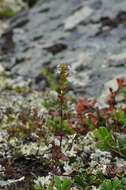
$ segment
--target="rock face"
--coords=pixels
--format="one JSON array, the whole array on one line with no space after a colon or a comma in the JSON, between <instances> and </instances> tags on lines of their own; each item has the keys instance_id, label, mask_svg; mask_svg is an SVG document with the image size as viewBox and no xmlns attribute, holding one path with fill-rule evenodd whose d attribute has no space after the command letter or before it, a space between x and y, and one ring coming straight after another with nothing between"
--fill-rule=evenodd
<instances>
[{"instance_id":1,"label":"rock face","mask_svg":"<svg viewBox=\"0 0 126 190\"><path fill-rule=\"evenodd\" d=\"M8 23L6 22L5 24L5 22L0 20L0 37L8 27Z\"/></svg>"},{"instance_id":2,"label":"rock face","mask_svg":"<svg viewBox=\"0 0 126 190\"><path fill-rule=\"evenodd\" d=\"M89 96L98 96L102 89L104 83L117 75L125 74L126 50L126 1L124 0L116 1L118 0L90 0L86 1L82 0L39 0L38 2L31 10L22 12L11 19L9 28L0 40L0 56L1 64L15 76L21 75L24 79L29 78L36 79L40 74L42 69L46 67L48 68L55 69L58 64L63 63L70 64L73 71L76 71L72 78L75 82L75 88L78 93ZM36 84L39 89L40 87L40 80ZM43 77L39 78L43 81Z\"/></svg>"}]
</instances>

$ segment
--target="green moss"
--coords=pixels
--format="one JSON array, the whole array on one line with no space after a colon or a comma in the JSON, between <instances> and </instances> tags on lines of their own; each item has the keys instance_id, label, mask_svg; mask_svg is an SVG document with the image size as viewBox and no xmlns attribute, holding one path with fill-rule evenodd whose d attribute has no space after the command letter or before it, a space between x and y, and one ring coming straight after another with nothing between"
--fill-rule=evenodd
<instances>
[{"instance_id":1,"label":"green moss","mask_svg":"<svg viewBox=\"0 0 126 190\"><path fill-rule=\"evenodd\" d=\"M26 94L31 92L31 89L27 87L22 87L18 86L14 88L15 91L20 94Z\"/></svg>"},{"instance_id":2,"label":"green moss","mask_svg":"<svg viewBox=\"0 0 126 190\"><path fill-rule=\"evenodd\" d=\"M11 17L16 15L16 12L9 8L6 9L1 11L0 12L0 18L2 18Z\"/></svg>"}]
</instances>

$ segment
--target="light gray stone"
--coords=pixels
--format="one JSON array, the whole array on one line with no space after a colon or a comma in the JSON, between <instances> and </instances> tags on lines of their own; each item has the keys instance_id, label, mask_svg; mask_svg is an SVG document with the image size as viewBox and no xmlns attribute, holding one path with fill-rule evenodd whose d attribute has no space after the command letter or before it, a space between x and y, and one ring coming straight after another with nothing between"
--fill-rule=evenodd
<instances>
[{"instance_id":1,"label":"light gray stone","mask_svg":"<svg viewBox=\"0 0 126 190\"><path fill-rule=\"evenodd\" d=\"M76 12L65 20L64 22L64 26L65 30L69 30L77 26L80 22L85 21L86 21L86 20L90 15L91 17L92 12L93 14L93 9L92 9L89 7L84 7L82 8L78 11Z\"/></svg>"},{"instance_id":2,"label":"light gray stone","mask_svg":"<svg viewBox=\"0 0 126 190\"><path fill-rule=\"evenodd\" d=\"M0 37L1 37L3 33L7 30L8 26L8 22L6 21L4 21L0 20Z\"/></svg>"},{"instance_id":3,"label":"light gray stone","mask_svg":"<svg viewBox=\"0 0 126 190\"><path fill-rule=\"evenodd\" d=\"M126 79L126 74L122 75L119 75L112 79L113 80L108 81L104 84L104 88L100 96L99 98L98 96L98 106L103 107L107 107L108 106L107 103L108 97L110 94L110 89L109 91L110 87L113 91L116 91L118 88L117 78L122 78ZM121 95L117 96L117 100L116 98L117 102L119 102L123 100L123 99Z\"/></svg>"},{"instance_id":4,"label":"light gray stone","mask_svg":"<svg viewBox=\"0 0 126 190\"><path fill-rule=\"evenodd\" d=\"M112 66L117 67L122 66L126 66L126 52L123 52L123 53L111 55L109 58L109 65Z\"/></svg>"}]
</instances>

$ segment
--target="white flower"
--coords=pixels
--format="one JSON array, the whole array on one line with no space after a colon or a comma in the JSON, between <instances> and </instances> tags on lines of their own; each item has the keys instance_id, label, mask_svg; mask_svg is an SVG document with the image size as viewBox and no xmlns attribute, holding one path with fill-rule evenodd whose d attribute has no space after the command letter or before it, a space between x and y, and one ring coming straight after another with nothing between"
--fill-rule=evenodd
<instances>
[{"instance_id":1,"label":"white flower","mask_svg":"<svg viewBox=\"0 0 126 190\"><path fill-rule=\"evenodd\" d=\"M123 159L116 157L116 163L117 167L123 170L126 175L126 161Z\"/></svg>"},{"instance_id":2,"label":"white flower","mask_svg":"<svg viewBox=\"0 0 126 190\"><path fill-rule=\"evenodd\" d=\"M80 190L76 187L71 187L70 190Z\"/></svg>"},{"instance_id":3,"label":"white flower","mask_svg":"<svg viewBox=\"0 0 126 190\"><path fill-rule=\"evenodd\" d=\"M65 173L63 174L68 174L72 172L72 170L71 166L67 163L64 165Z\"/></svg>"},{"instance_id":4,"label":"white flower","mask_svg":"<svg viewBox=\"0 0 126 190\"><path fill-rule=\"evenodd\" d=\"M61 73L63 67L64 69L65 67L66 72L70 75L71 71L71 69L70 65L69 65L62 63L57 65L56 73L59 74Z\"/></svg>"},{"instance_id":5,"label":"white flower","mask_svg":"<svg viewBox=\"0 0 126 190\"><path fill-rule=\"evenodd\" d=\"M49 92L49 96L53 99L57 99L58 95L58 93L56 91L52 90Z\"/></svg>"},{"instance_id":6,"label":"white flower","mask_svg":"<svg viewBox=\"0 0 126 190\"><path fill-rule=\"evenodd\" d=\"M102 165L101 170L103 174L106 174L106 171L107 165Z\"/></svg>"},{"instance_id":7,"label":"white flower","mask_svg":"<svg viewBox=\"0 0 126 190\"><path fill-rule=\"evenodd\" d=\"M95 187L97 186L92 186L92 190L101 190L98 188Z\"/></svg>"},{"instance_id":8,"label":"white flower","mask_svg":"<svg viewBox=\"0 0 126 190\"><path fill-rule=\"evenodd\" d=\"M37 143L28 143L30 144L21 145L21 149L20 147L21 151L21 153L24 155L36 155L37 151L39 153L37 154L43 155L41 154L45 153L45 151L49 148L43 144L38 145Z\"/></svg>"},{"instance_id":9,"label":"white flower","mask_svg":"<svg viewBox=\"0 0 126 190\"><path fill-rule=\"evenodd\" d=\"M109 164L111 160L111 156L110 152L104 151L102 151L98 149L94 152L96 153L92 153L91 156L91 160L95 160L99 163L104 164Z\"/></svg>"},{"instance_id":10,"label":"white flower","mask_svg":"<svg viewBox=\"0 0 126 190\"><path fill-rule=\"evenodd\" d=\"M73 146L72 149L70 151L66 151L65 154L66 156L71 157L75 157L77 153L77 152L74 148Z\"/></svg>"},{"instance_id":11,"label":"white flower","mask_svg":"<svg viewBox=\"0 0 126 190\"><path fill-rule=\"evenodd\" d=\"M52 178L51 175L47 175L49 176L43 177L37 176L39 177L35 180L34 181L34 182L37 187L41 187L48 186L51 181Z\"/></svg>"},{"instance_id":12,"label":"white flower","mask_svg":"<svg viewBox=\"0 0 126 190\"><path fill-rule=\"evenodd\" d=\"M34 154L32 155L36 154L38 147L39 146L35 143L31 143L23 145L21 147L21 153L24 155L29 155Z\"/></svg>"},{"instance_id":13,"label":"white flower","mask_svg":"<svg viewBox=\"0 0 126 190\"><path fill-rule=\"evenodd\" d=\"M60 146L60 140L56 138L55 137L54 142L56 146Z\"/></svg>"}]
</instances>

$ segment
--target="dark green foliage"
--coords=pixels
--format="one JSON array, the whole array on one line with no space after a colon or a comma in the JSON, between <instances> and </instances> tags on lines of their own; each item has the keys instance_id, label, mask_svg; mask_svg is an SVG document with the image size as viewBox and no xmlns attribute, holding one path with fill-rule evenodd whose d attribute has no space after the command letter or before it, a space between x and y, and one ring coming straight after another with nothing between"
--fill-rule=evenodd
<instances>
[{"instance_id":1,"label":"dark green foliage","mask_svg":"<svg viewBox=\"0 0 126 190\"><path fill-rule=\"evenodd\" d=\"M15 13L12 9L8 8L6 10L0 11L0 18L6 18L11 17L16 15L16 11Z\"/></svg>"},{"instance_id":2,"label":"dark green foliage","mask_svg":"<svg viewBox=\"0 0 126 190\"><path fill-rule=\"evenodd\" d=\"M126 190L126 181L125 168L117 166L116 159L123 160L124 163L126 159L126 118L125 95L124 93L123 107L119 106L117 101L116 103L116 96L123 92L124 82L121 78L117 80L118 88L115 92L110 88L110 94L108 98L108 107L104 109L96 107L96 101L83 98L77 100L68 96L69 86L68 78L69 74L68 66L62 63L59 68L59 73L58 80L56 80L54 75L47 70L44 70L42 74L47 80L51 87L55 92L51 94L50 92L46 93L42 103L44 108L41 116L37 107L30 107L26 109L25 106L20 107L20 112L13 113L13 111L7 114L6 121L8 136L8 145L15 136L21 143L29 142L32 138L33 145L36 141L39 149L39 144L42 142L46 149L42 154L38 154L38 149L36 152L36 156L42 158L46 156L45 160L46 166L48 165L49 176L47 183L35 186L35 190L73 190L73 188L80 190L92 190L93 187L99 190ZM108 163L101 163L102 153L96 148L109 152L111 158ZM30 93L26 88L17 88L13 90L20 94L25 94ZM90 151L88 148L94 139L94 146L92 146ZM91 157L96 156L96 161ZM91 141L87 138L88 134ZM87 141L85 144L83 140ZM103 155L103 162L105 160ZM88 145L88 139L90 144ZM96 150L92 150L93 147Z\"/></svg>"},{"instance_id":3,"label":"dark green foliage","mask_svg":"<svg viewBox=\"0 0 126 190\"><path fill-rule=\"evenodd\" d=\"M28 7L33 7L37 2L39 0L22 0L25 2L30 6Z\"/></svg>"},{"instance_id":4,"label":"dark green foliage","mask_svg":"<svg viewBox=\"0 0 126 190\"><path fill-rule=\"evenodd\" d=\"M126 178L122 178L121 180L117 178L115 178L111 180L104 180L101 186L100 190L126 190Z\"/></svg>"},{"instance_id":5,"label":"dark green foliage","mask_svg":"<svg viewBox=\"0 0 126 190\"><path fill-rule=\"evenodd\" d=\"M98 139L99 145L98 143L99 148L101 148L103 150L107 150L111 147L115 147L115 141L113 136L112 135L111 131L110 131L105 127L101 127L94 132L94 133L97 139Z\"/></svg>"},{"instance_id":6,"label":"dark green foliage","mask_svg":"<svg viewBox=\"0 0 126 190\"><path fill-rule=\"evenodd\" d=\"M55 176L54 179L54 183L57 190L69 190L72 184L72 181L66 178L65 177L62 181L58 176Z\"/></svg>"}]
</instances>

